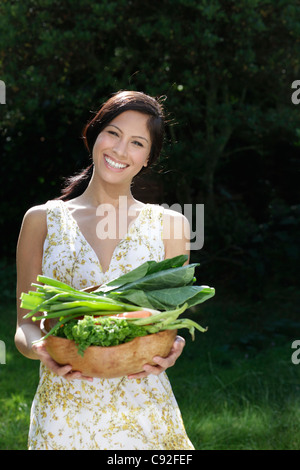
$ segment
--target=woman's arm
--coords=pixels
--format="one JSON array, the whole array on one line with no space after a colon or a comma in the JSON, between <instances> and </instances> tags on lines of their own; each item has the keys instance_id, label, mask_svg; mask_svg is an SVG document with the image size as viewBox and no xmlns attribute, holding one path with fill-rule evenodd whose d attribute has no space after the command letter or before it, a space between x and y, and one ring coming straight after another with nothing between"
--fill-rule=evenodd
<instances>
[{"instance_id":1,"label":"woman's arm","mask_svg":"<svg viewBox=\"0 0 300 470\"><path fill-rule=\"evenodd\" d=\"M62 366L56 363L47 352L45 345L43 341L33 345L33 342L41 338L41 335L39 322L33 323L31 319L23 319L28 311L24 309L20 308L20 297L22 292L26 292L33 289L31 283L36 281L38 275L42 273L42 267L43 247L47 232L47 228L46 209L43 205L33 207L25 214L20 232L17 248L17 324L15 338L15 344L20 353L31 359L39 360L45 364L52 372L69 380L74 379L85 379L91 381L94 379L84 376L79 372L72 372L71 365Z\"/></svg>"},{"instance_id":2,"label":"woman's arm","mask_svg":"<svg viewBox=\"0 0 300 470\"><path fill-rule=\"evenodd\" d=\"M32 342L40 338L41 334L38 322L34 325L32 320L23 318L27 311L20 308L20 297L22 292L26 292L32 290L31 283L36 281L38 274L42 274L42 265L43 245L47 231L46 212L43 206L37 206L28 210L24 216L19 236L17 247L17 290L16 294L17 300L17 325L15 337L15 344L20 353L31 359L40 359L32 347Z\"/></svg>"},{"instance_id":3,"label":"woman's arm","mask_svg":"<svg viewBox=\"0 0 300 470\"><path fill-rule=\"evenodd\" d=\"M163 237L165 249L165 258L171 258L182 254L188 255L188 261L184 264L189 264L190 250L190 225L188 219L182 214L178 212L170 210L164 210L163 231Z\"/></svg>"}]
</instances>

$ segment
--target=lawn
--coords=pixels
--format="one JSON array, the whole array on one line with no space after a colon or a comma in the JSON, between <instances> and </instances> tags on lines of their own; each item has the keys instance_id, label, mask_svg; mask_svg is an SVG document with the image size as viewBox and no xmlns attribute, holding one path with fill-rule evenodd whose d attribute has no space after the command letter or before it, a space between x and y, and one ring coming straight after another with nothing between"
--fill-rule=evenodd
<instances>
[{"instance_id":1,"label":"lawn","mask_svg":"<svg viewBox=\"0 0 300 470\"><path fill-rule=\"evenodd\" d=\"M188 314L201 324L210 328L204 334L197 332L194 343L187 332L183 332L187 342L184 352L176 364L168 373L190 438L198 450L207 449L215 450L228 449L276 450L300 448L300 365L293 364L291 360L292 351L291 344L296 339L300 339L300 323L297 318L299 299L296 289L290 288L289 292L272 292L261 302L251 302L229 299L222 301L217 296ZM38 363L22 357L15 348L13 341L15 326L15 308L12 294L7 291L0 309L0 339L6 343L6 364L0 364L0 450L26 450L30 408L38 380Z\"/></svg>"},{"instance_id":2,"label":"lawn","mask_svg":"<svg viewBox=\"0 0 300 470\"><path fill-rule=\"evenodd\" d=\"M196 449L225 450L251 449L256 450L300 450L300 365L292 364L291 357L294 350L290 348L294 339L300 339L300 323L298 316L299 295L291 288L289 301L283 300L287 293L273 293L263 302L248 304L228 301L222 304L216 299L204 305L199 320L210 327L205 334L198 336L195 342L191 342L187 336L187 345L183 356L169 374L190 437Z\"/></svg>"}]
</instances>

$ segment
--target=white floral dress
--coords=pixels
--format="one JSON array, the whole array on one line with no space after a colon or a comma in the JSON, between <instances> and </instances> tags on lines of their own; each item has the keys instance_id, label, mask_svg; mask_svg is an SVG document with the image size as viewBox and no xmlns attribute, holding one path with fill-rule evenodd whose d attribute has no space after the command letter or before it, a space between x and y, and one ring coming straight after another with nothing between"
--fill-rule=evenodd
<instances>
[{"instance_id":1,"label":"white floral dress","mask_svg":"<svg viewBox=\"0 0 300 470\"><path fill-rule=\"evenodd\" d=\"M41 363L39 384L32 404L28 444L29 449L36 450L164 450L194 449L186 433L179 408L166 373L141 379L129 379L125 377L110 379L93 378L93 382L81 380L68 381L56 375ZM114 251L108 271L103 273L98 257L81 232L77 223L62 200L58 200L47 201L47 236L44 244L43 265L43 274L61 280L78 289L88 286L101 284L119 276L148 260L161 261L164 257L164 247L162 238L163 208L159 206L146 204L130 227L127 234L119 243Z\"/></svg>"}]
</instances>

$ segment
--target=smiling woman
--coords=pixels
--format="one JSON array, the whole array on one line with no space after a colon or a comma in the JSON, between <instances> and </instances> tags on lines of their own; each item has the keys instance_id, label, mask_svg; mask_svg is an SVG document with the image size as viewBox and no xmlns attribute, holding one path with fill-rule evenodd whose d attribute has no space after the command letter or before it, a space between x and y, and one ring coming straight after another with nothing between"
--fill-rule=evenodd
<instances>
[{"instance_id":1,"label":"smiling woman","mask_svg":"<svg viewBox=\"0 0 300 470\"><path fill-rule=\"evenodd\" d=\"M151 148L151 140L147 125L149 117L146 115L136 111L126 111L116 117L112 122L101 131L93 147L93 154L94 170L90 184L102 184L106 181L117 184L128 185L128 180L131 184L132 179L148 164L148 160ZM119 173L121 178L115 178L115 173Z\"/></svg>"},{"instance_id":2,"label":"smiling woman","mask_svg":"<svg viewBox=\"0 0 300 470\"><path fill-rule=\"evenodd\" d=\"M86 125L83 131L83 137L85 145L91 157L92 156L93 148L98 137L102 130L118 116L127 111L135 111L147 116L147 128L150 138L150 149L148 161L148 166L154 164L159 157L163 145L165 121L164 110L161 100L153 98L141 92L131 91L122 91L112 96L100 109L95 115L93 119ZM92 176L93 170L93 164L91 164L77 175L72 176L66 179L66 185L62 192L61 200L68 200L82 194L87 187Z\"/></svg>"},{"instance_id":3,"label":"smiling woman","mask_svg":"<svg viewBox=\"0 0 300 470\"><path fill-rule=\"evenodd\" d=\"M180 255L188 255L186 230L178 230L189 222L183 216L158 205L146 204L134 199L131 192L132 179L158 158L162 147L164 131L163 109L159 101L140 92L124 91L116 94L105 103L83 131L84 141L94 162L80 174L68 180L61 196L42 205L29 209L25 215L20 233L17 250L17 297L31 289L39 274L61 281L77 289L103 284L133 270L148 260L160 261ZM142 372L130 376L108 379L86 377L67 364L62 366L54 361L48 353L44 341L32 344L41 337L40 327L29 318L24 318L27 312L18 306L18 319L15 340L18 349L24 356L41 361L40 380L32 408L29 441L29 449L152 449L158 450L193 449L184 427L179 409L165 370L174 365L185 344L184 338L177 336L169 355L164 358L157 356L153 358L154 365L144 364Z\"/></svg>"}]
</instances>

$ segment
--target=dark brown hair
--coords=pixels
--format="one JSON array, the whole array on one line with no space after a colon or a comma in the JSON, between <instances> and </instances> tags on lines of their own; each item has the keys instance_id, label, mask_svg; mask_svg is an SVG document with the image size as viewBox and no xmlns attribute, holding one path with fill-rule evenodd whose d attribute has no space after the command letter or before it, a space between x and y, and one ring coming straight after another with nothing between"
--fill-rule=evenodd
<instances>
[{"instance_id":1,"label":"dark brown hair","mask_svg":"<svg viewBox=\"0 0 300 470\"><path fill-rule=\"evenodd\" d=\"M104 103L91 121L87 123L83 130L83 135L84 143L91 157L94 145L99 134L110 122L123 112L131 110L140 112L149 116L147 124L151 139L151 148L147 166L151 166L158 158L162 148L164 136L164 112L162 104L162 99L156 99L141 92L133 91L120 91L114 95ZM88 185L93 172L93 164L91 164L80 173L66 179L65 186L59 199L65 200L69 200L78 196L84 192Z\"/></svg>"}]
</instances>

